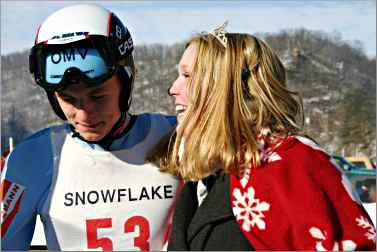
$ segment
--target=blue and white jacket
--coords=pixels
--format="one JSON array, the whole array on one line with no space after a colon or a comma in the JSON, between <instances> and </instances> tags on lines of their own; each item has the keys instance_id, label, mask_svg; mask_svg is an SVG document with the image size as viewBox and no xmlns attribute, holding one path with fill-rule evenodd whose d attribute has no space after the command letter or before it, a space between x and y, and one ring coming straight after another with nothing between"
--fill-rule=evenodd
<instances>
[{"instance_id":1,"label":"blue and white jacket","mask_svg":"<svg viewBox=\"0 0 377 252\"><path fill-rule=\"evenodd\" d=\"M1 183L2 187L1 220L2 224L1 245L3 250L28 250L32 239L37 215L41 216L45 233L48 250L161 250L167 238L168 220L171 213L179 182L177 178L159 172L157 167L146 161L146 155L157 143L165 135L176 126L176 117L157 114L140 114L131 129L123 136L112 143L110 151L106 151L96 144L89 144L74 136L68 124L53 126L42 130L16 146L9 156L2 174Z\"/></svg>"}]
</instances>

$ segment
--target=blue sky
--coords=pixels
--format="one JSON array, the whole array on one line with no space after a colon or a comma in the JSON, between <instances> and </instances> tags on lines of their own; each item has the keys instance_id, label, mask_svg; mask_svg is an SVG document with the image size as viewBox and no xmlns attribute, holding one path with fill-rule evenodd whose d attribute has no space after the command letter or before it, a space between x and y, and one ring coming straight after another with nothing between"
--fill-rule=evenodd
<instances>
[{"instance_id":1,"label":"blue sky","mask_svg":"<svg viewBox=\"0 0 377 252\"><path fill-rule=\"evenodd\" d=\"M193 33L210 30L229 19L228 31L235 32L259 33L263 32L274 33L286 29L305 28L311 30L320 30L341 36L342 40L352 43L360 41L366 54L370 57L376 57L376 0L344 0L338 1L314 0L297 0L219 1L171 1L84 1L100 4L116 13L124 22L131 32L136 45L152 43L162 43L171 44L185 40ZM81 1L7 1L1 0L1 55L29 48L33 45L34 37L39 24L52 12L63 7Z\"/></svg>"}]
</instances>

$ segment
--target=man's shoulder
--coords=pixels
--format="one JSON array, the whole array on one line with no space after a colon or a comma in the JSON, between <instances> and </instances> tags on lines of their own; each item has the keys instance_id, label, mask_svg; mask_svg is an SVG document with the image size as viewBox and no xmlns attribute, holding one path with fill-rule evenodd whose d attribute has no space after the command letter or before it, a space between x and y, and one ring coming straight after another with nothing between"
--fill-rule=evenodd
<instances>
[{"instance_id":1,"label":"man's shoulder","mask_svg":"<svg viewBox=\"0 0 377 252\"><path fill-rule=\"evenodd\" d=\"M48 127L41 129L29 136L19 144L30 144L30 142L40 141L42 139L50 136L52 132L61 132L65 130L66 128L66 124L60 124L56 125L52 125Z\"/></svg>"},{"instance_id":2,"label":"man's shoulder","mask_svg":"<svg viewBox=\"0 0 377 252\"><path fill-rule=\"evenodd\" d=\"M43 182L46 176L49 177L52 161L53 163L53 152L51 142L51 136L52 132L63 132L65 125L56 125L44 128L36 132L21 142L17 144L8 157L4 170L4 176L11 180L24 185L35 183L32 181L39 181L38 184Z\"/></svg>"},{"instance_id":3,"label":"man's shoulder","mask_svg":"<svg viewBox=\"0 0 377 252\"><path fill-rule=\"evenodd\" d=\"M139 139L143 138L143 142L149 146L154 146L164 137L171 134L176 126L176 118L175 116L160 114L162 113L145 113L138 115L138 119L139 123L137 124L138 132L140 133L138 137Z\"/></svg>"},{"instance_id":4,"label":"man's shoulder","mask_svg":"<svg viewBox=\"0 0 377 252\"><path fill-rule=\"evenodd\" d=\"M29 136L21 142L17 144L12 154L15 155L19 155L23 153L27 153L31 151L35 152L40 149L46 149L47 146L49 146L50 138L53 131L54 133L63 132L66 128L66 124L61 124L59 125L53 125L39 130Z\"/></svg>"},{"instance_id":5,"label":"man's shoulder","mask_svg":"<svg viewBox=\"0 0 377 252\"><path fill-rule=\"evenodd\" d=\"M175 127L177 123L177 119L175 115L172 115L160 113L144 113L137 115L142 118L149 118L149 120L153 120L159 122L157 123L167 122L172 126L170 127Z\"/></svg>"}]
</instances>

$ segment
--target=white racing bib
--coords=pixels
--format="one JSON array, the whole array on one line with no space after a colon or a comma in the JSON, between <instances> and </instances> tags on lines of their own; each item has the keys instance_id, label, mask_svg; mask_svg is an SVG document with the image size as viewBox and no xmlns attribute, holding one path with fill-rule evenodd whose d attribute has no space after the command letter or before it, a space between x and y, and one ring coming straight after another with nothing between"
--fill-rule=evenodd
<instances>
[{"instance_id":1,"label":"white racing bib","mask_svg":"<svg viewBox=\"0 0 377 252\"><path fill-rule=\"evenodd\" d=\"M165 237L168 219L171 208L175 199L176 191L179 181L175 178L167 174L160 173L157 167L145 162L144 158L146 150L145 143L138 144L130 149L112 152L96 151L81 148L71 137L67 136L62 148L53 190L51 194L49 214L53 225L55 234L61 250L162 250Z\"/></svg>"}]
</instances>

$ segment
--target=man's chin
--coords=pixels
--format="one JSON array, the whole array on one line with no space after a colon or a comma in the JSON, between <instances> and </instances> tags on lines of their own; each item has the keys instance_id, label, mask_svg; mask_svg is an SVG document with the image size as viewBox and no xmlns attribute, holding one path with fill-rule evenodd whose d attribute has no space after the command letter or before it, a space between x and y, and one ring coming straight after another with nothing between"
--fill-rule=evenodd
<instances>
[{"instance_id":1,"label":"man's chin","mask_svg":"<svg viewBox=\"0 0 377 252\"><path fill-rule=\"evenodd\" d=\"M102 134L95 133L89 132L91 133L87 132L85 132L81 133L80 131L80 135L82 139L83 138L86 141L92 142L99 141L104 137Z\"/></svg>"}]
</instances>

